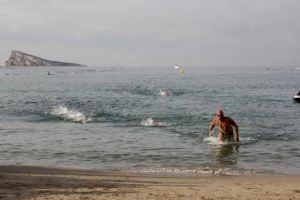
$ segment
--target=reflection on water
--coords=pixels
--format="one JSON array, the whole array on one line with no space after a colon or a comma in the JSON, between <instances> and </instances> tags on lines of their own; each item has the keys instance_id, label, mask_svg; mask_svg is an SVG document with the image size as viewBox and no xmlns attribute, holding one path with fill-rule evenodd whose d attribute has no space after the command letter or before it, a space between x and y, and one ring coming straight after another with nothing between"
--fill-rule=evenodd
<instances>
[{"instance_id":1,"label":"reflection on water","mask_svg":"<svg viewBox=\"0 0 300 200\"><path fill-rule=\"evenodd\" d=\"M239 145L237 144L229 144L227 145L220 145L215 149L216 155L216 160L221 166L228 165L233 165L237 164L237 160L239 152Z\"/></svg>"}]
</instances>

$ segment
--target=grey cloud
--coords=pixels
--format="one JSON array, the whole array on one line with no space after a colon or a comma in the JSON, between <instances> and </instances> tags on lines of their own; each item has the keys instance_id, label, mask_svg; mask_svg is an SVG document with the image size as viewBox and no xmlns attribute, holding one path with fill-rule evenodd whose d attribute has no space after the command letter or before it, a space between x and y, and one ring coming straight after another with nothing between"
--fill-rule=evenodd
<instances>
[{"instance_id":1,"label":"grey cloud","mask_svg":"<svg viewBox=\"0 0 300 200\"><path fill-rule=\"evenodd\" d=\"M7 55L11 48L24 49L29 52L56 58L66 56L68 60L75 59L76 62L94 65L171 65L175 63L181 63L188 65L299 65L300 61L298 57L300 31L299 22L300 15L298 11L300 2L295 0L191 0L183 1L161 0L114 0L110 1L94 0L42 0L0 0L1 7L0 14L0 36L4 42L0 48L0 55ZM94 53L87 54L88 50Z\"/></svg>"}]
</instances>

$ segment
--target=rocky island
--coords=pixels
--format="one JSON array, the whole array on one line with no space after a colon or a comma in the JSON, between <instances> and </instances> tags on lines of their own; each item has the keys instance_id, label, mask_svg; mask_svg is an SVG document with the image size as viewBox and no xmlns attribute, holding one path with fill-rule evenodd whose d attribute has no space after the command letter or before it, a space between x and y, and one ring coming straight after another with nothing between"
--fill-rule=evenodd
<instances>
[{"instance_id":1,"label":"rocky island","mask_svg":"<svg viewBox=\"0 0 300 200\"><path fill-rule=\"evenodd\" d=\"M16 50L12 51L11 55L7 61L5 62L5 66L84 66L84 65L73 63L64 62L56 61L49 60L32 55L18 51L14 51Z\"/></svg>"}]
</instances>

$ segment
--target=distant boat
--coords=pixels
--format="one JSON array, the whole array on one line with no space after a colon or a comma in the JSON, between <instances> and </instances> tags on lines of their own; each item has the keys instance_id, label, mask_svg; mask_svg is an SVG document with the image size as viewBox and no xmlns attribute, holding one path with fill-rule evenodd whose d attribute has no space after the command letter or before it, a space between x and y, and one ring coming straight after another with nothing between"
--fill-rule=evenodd
<instances>
[{"instance_id":1,"label":"distant boat","mask_svg":"<svg viewBox=\"0 0 300 200\"><path fill-rule=\"evenodd\" d=\"M296 94L293 98L294 102L296 102L300 103L300 92L299 90L298 94Z\"/></svg>"}]
</instances>

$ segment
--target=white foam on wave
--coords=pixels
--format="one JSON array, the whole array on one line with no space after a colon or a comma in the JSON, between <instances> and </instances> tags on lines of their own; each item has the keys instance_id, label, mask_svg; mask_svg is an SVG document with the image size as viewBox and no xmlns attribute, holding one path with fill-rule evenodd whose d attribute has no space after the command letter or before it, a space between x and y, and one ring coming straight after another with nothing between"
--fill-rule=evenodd
<instances>
[{"instance_id":1,"label":"white foam on wave","mask_svg":"<svg viewBox=\"0 0 300 200\"><path fill-rule=\"evenodd\" d=\"M75 122L84 123L91 121L91 119L86 117L85 115L78 111L69 109L67 107L63 106L55 106L50 113L52 115L62 118L62 119Z\"/></svg>"},{"instance_id":2,"label":"white foam on wave","mask_svg":"<svg viewBox=\"0 0 300 200\"><path fill-rule=\"evenodd\" d=\"M150 126L155 127L166 127L171 125L171 124L164 122L156 121L151 118L146 118L148 119L143 119L141 123L142 126L147 126L152 127Z\"/></svg>"},{"instance_id":3,"label":"white foam on wave","mask_svg":"<svg viewBox=\"0 0 300 200\"><path fill-rule=\"evenodd\" d=\"M218 138L216 137L210 136L208 137L203 139L204 142L208 142L210 144L217 145L221 145L236 144L248 144L256 142L257 140L253 138L249 137L240 137L240 141L238 143L234 142L222 142L218 141Z\"/></svg>"},{"instance_id":4,"label":"white foam on wave","mask_svg":"<svg viewBox=\"0 0 300 200\"><path fill-rule=\"evenodd\" d=\"M196 168L190 167L168 167L152 168L148 168L132 169L128 171L133 172L135 172L149 174L171 175L179 176L177 175L183 176L212 175L252 175L256 174L256 172L252 170L235 169L225 168L213 168L208 166L204 166L202 167L194 167Z\"/></svg>"}]
</instances>

